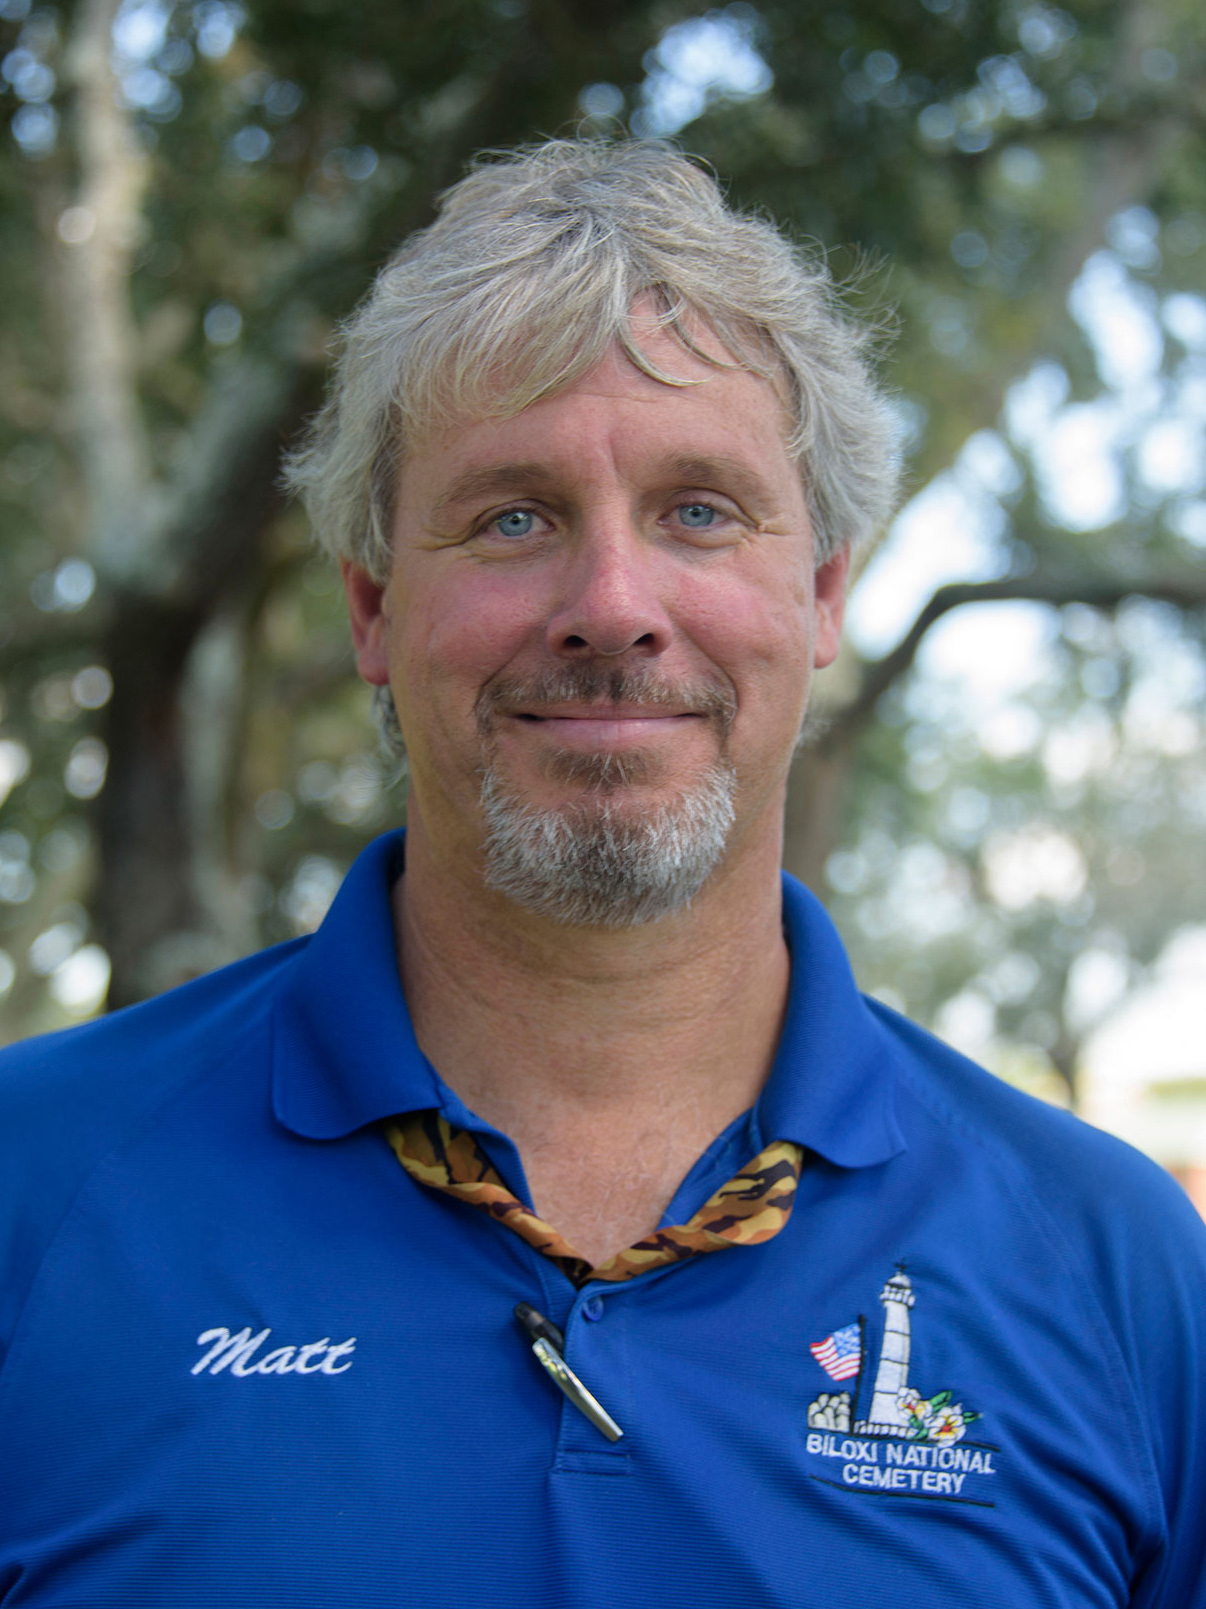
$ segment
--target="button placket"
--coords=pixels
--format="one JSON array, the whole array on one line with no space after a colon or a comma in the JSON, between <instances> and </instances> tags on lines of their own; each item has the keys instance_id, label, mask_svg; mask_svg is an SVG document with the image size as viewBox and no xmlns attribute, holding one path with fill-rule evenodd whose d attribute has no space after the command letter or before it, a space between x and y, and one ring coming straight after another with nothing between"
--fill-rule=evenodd
<instances>
[{"instance_id":1,"label":"button placket","mask_svg":"<svg viewBox=\"0 0 1206 1609\"><path fill-rule=\"evenodd\" d=\"M597 1428L567 1402L563 1404L554 1470L570 1472L628 1473L633 1440L632 1425L628 1326L631 1290L616 1288L603 1296L592 1290L574 1302L565 1326L565 1359L625 1431L624 1440L611 1445Z\"/></svg>"}]
</instances>

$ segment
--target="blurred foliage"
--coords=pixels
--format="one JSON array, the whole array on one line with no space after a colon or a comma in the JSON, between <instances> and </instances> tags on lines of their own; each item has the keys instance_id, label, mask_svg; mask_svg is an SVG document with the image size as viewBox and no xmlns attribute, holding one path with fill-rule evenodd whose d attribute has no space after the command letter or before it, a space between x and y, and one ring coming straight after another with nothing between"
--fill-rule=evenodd
<instances>
[{"instance_id":1,"label":"blurred foliage","mask_svg":"<svg viewBox=\"0 0 1206 1609\"><path fill-rule=\"evenodd\" d=\"M1202 903L1201 637L1206 509L1192 463L1173 474L1150 442L1172 420L1199 443L1206 412L1206 305L1205 36L1197 0L912 0L737 4L718 10L624 0L395 0L350 8L328 0L81 0L53 7L0 0L0 69L10 136L0 155L0 240L6 319L0 338L0 586L11 605L0 646L0 977L9 1037L43 1029L95 1008L111 957L118 1002L314 925L359 844L402 814L402 795L377 752L365 694L353 681L337 580L310 552L303 520L275 496L273 461L318 398L333 331L392 247L476 150L565 131L670 133L716 166L737 202L766 209L858 277L851 301L896 330L888 369L907 429L911 491L955 477L986 534L978 578L1046 598L1042 675L987 708L911 650L878 686L872 652L851 652L831 676L828 736L799 763L788 860L828 889L864 982L925 1020L1069 1072L1092 1013L1075 969L1133 979ZM1115 413L1108 459L1120 478L1115 504L1086 514L1061 505L1049 448L1084 403ZM1142 372L1111 362L1109 321L1068 312L1090 263L1113 265L1117 302L1154 330L1161 349ZM103 425L136 464L117 525L105 514ZM92 323L77 310L88 264L113 271ZM1047 377L1058 394L1036 428L1018 401ZM999 472L978 478L967 440L995 443ZM122 192L129 226L108 228L105 197ZM100 64L85 48L100 28L112 47ZM114 142L95 108L118 105Z\"/></svg>"},{"instance_id":2,"label":"blurred foliage","mask_svg":"<svg viewBox=\"0 0 1206 1609\"><path fill-rule=\"evenodd\" d=\"M842 847L831 855L827 868L835 916L847 934L865 988L1007 1068L1020 1051L1035 1070L1051 1063L1070 1080L1082 1037L1155 962L1173 930L1203 920L1202 842L1206 821L1206 771L1200 716L1206 669L1200 626L1163 606L1134 598L1112 617L1079 604L1048 612L1037 679L983 716L953 682L919 676L889 693L862 750Z\"/></svg>"}]
</instances>

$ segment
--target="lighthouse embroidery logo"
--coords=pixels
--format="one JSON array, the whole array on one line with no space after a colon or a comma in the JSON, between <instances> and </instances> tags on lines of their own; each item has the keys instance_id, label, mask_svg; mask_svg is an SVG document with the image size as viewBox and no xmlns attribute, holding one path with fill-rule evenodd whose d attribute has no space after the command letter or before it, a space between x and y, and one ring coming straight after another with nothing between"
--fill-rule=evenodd
<instances>
[{"instance_id":1,"label":"lighthouse embroidery logo","mask_svg":"<svg viewBox=\"0 0 1206 1609\"><path fill-rule=\"evenodd\" d=\"M867 1324L863 1316L810 1346L810 1352L822 1370L835 1382L855 1381L851 1389L819 1393L808 1409L806 1452L827 1462L809 1472L814 1480L862 1492L994 1507L992 1487L998 1472L999 1447L967 1433L981 1415L953 1397L950 1388L925 1396L909 1382L912 1311L918 1299L903 1265L898 1267L879 1295L884 1311L883 1330L873 1376L868 1366ZM864 1418L858 1416L867 1383L871 1398Z\"/></svg>"}]
</instances>

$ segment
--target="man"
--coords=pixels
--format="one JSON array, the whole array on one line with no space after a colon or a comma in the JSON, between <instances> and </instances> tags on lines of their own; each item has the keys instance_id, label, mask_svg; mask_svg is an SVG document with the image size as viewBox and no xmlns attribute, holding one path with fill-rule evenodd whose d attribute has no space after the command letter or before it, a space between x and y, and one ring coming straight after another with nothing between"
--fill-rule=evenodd
<instances>
[{"instance_id":1,"label":"man","mask_svg":"<svg viewBox=\"0 0 1206 1609\"><path fill-rule=\"evenodd\" d=\"M559 143L483 166L446 196L437 224L403 248L350 326L333 396L291 472L345 574L359 667L401 729L411 770L407 828L364 852L319 932L108 1020L10 1053L1 1079L4 1305L0 1310L0 1593L5 1604L50 1606L657 1605L1016 1605L1188 1609L1206 1603L1200 1342L1206 1319L1206 1235L1175 1184L1124 1146L1016 1093L855 991L837 939L814 900L779 872L785 784L815 670L835 655L849 547L885 518L892 490L890 417L824 278L764 223L734 216L709 178L665 146Z\"/></svg>"}]
</instances>

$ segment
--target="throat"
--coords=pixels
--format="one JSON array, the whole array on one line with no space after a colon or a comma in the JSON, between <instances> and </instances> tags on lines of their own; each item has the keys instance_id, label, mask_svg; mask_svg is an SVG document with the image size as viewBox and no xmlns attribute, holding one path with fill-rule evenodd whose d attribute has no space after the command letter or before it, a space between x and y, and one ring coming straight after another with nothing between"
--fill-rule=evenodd
<instances>
[{"instance_id":1,"label":"throat","mask_svg":"<svg viewBox=\"0 0 1206 1609\"><path fill-rule=\"evenodd\" d=\"M402 984L419 1048L468 1109L512 1140L522 1159L535 1212L594 1266L653 1232L684 1178L710 1143L756 1101L773 1063L787 1001L789 961L783 934L776 858L755 887L727 900L711 890L685 916L618 934L548 926L479 900L471 885L418 877L408 844L407 872L394 889Z\"/></svg>"},{"instance_id":2,"label":"throat","mask_svg":"<svg viewBox=\"0 0 1206 1609\"><path fill-rule=\"evenodd\" d=\"M596 1138L588 1144L519 1144L535 1210L594 1268L655 1232L680 1184L714 1135L649 1133L639 1137L627 1133L627 1125L610 1146Z\"/></svg>"}]
</instances>

